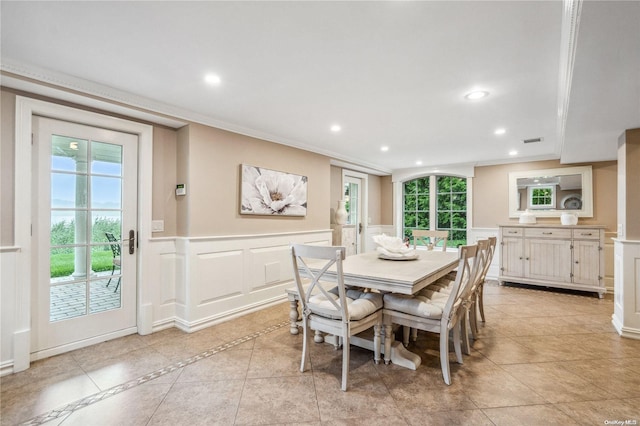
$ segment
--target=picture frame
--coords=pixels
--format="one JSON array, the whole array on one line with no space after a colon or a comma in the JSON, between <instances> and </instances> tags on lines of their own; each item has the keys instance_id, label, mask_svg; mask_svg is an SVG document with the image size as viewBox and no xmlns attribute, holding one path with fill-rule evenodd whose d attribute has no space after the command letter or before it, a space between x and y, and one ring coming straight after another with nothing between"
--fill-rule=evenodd
<instances>
[{"instance_id":1,"label":"picture frame","mask_svg":"<svg viewBox=\"0 0 640 426\"><path fill-rule=\"evenodd\" d=\"M240 215L293 216L302 217L306 216L307 206L307 176L278 171L246 164L241 164Z\"/></svg>"}]
</instances>

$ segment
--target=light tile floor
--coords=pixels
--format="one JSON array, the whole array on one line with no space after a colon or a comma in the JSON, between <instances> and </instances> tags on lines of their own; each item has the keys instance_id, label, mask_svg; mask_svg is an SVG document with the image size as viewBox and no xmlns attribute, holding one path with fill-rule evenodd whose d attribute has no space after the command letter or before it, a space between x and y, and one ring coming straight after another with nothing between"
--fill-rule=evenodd
<instances>
[{"instance_id":1,"label":"light tile floor","mask_svg":"<svg viewBox=\"0 0 640 426\"><path fill-rule=\"evenodd\" d=\"M611 326L612 297L601 300L594 296L490 284L485 287L485 308L488 318L463 365L452 364L452 386L445 385L440 372L437 338L423 334L408 348L421 356L423 362L416 372L393 365L374 365L371 352L352 347L350 391L340 392L341 353L328 344L314 344L311 349L311 370L299 373L302 336L289 334L287 302L189 335L173 328L145 336L133 335L33 363L29 370L1 378L0 424L95 425L230 425L289 424L328 425L571 425L640 424L640 341L620 338Z\"/></svg>"}]
</instances>

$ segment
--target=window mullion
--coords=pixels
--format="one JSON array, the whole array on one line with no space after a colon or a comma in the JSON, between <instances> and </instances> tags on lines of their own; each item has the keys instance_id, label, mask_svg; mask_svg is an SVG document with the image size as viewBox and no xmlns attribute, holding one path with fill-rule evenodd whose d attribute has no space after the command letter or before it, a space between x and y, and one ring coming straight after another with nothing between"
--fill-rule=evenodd
<instances>
[{"instance_id":1,"label":"window mullion","mask_svg":"<svg viewBox=\"0 0 640 426\"><path fill-rule=\"evenodd\" d=\"M429 218L430 230L437 230L437 198L438 194L437 187L437 176L432 174L429 178L430 205L429 214Z\"/></svg>"}]
</instances>

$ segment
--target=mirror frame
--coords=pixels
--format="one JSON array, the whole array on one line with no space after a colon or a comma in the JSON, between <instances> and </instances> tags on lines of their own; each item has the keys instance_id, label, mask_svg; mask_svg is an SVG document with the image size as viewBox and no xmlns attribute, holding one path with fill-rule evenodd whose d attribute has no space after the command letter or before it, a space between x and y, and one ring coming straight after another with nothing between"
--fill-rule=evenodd
<instances>
[{"instance_id":1,"label":"mirror frame","mask_svg":"<svg viewBox=\"0 0 640 426\"><path fill-rule=\"evenodd\" d=\"M509 218L518 218L524 211L517 210L518 206L517 199L517 178L532 178L542 176L559 176L580 174L582 179L582 208L579 210L569 210L570 212L575 213L580 217L593 217L593 195L592 172L592 166L581 166L550 169L543 169L514 172L509 172ZM536 210L532 213L537 217L558 217L567 210L555 210Z\"/></svg>"}]
</instances>

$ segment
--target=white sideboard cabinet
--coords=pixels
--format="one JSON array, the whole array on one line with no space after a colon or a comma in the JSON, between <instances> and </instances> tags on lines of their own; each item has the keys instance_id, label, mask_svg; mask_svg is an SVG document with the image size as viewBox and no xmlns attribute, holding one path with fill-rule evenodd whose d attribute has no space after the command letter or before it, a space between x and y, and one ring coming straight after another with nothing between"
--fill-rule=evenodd
<instances>
[{"instance_id":1,"label":"white sideboard cabinet","mask_svg":"<svg viewBox=\"0 0 640 426\"><path fill-rule=\"evenodd\" d=\"M578 226L516 225L500 225L500 283L510 282L596 292L602 298L606 291L604 283L604 226L591 225L587 226Z\"/></svg>"}]
</instances>

